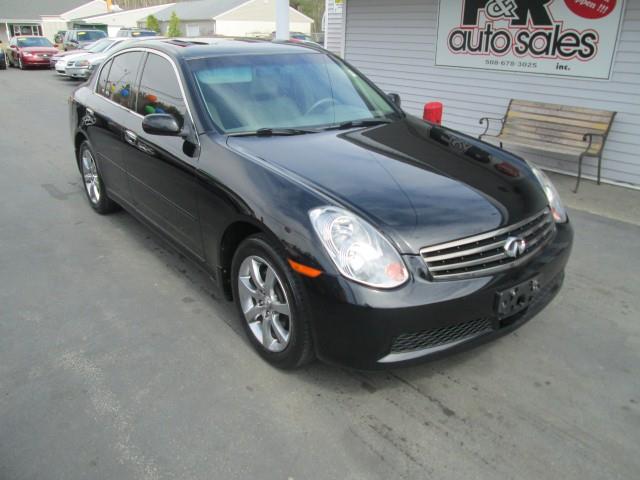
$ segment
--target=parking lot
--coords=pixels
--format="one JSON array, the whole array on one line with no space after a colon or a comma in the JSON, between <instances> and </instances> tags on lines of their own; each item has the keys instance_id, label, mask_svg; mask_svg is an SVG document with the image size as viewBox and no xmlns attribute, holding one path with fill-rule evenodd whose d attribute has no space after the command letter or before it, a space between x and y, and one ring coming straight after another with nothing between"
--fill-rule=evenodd
<instances>
[{"instance_id":1,"label":"parking lot","mask_svg":"<svg viewBox=\"0 0 640 480\"><path fill-rule=\"evenodd\" d=\"M52 71L0 71L0 352L0 479L9 479L325 479L420 478L449 479L633 479L640 473L640 281L640 226L576 209L569 211L577 234L564 288L549 307L519 331L478 349L426 365L385 372L355 372L317 363L291 374L275 370L262 361L245 341L232 305L214 297L208 278L125 212L103 217L95 214L85 200L69 134L66 102L76 83L56 76Z\"/></svg>"}]
</instances>

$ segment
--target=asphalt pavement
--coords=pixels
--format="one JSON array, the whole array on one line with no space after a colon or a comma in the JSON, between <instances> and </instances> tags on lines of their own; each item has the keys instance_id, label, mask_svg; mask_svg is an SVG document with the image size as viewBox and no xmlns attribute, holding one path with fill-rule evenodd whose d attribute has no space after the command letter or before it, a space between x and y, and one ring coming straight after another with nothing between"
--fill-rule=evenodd
<instances>
[{"instance_id":1,"label":"asphalt pavement","mask_svg":"<svg viewBox=\"0 0 640 480\"><path fill-rule=\"evenodd\" d=\"M472 351L418 367L373 373L349 371L317 363L290 374L273 369L253 353L242 334L233 306L216 297L207 277L124 211L107 217L96 215L87 204L74 160L68 122L67 99L76 85L50 71L0 70L0 479L401 479L637 479L640 469L640 226L574 209L570 211L577 235L564 289L547 309L515 333Z\"/></svg>"}]
</instances>

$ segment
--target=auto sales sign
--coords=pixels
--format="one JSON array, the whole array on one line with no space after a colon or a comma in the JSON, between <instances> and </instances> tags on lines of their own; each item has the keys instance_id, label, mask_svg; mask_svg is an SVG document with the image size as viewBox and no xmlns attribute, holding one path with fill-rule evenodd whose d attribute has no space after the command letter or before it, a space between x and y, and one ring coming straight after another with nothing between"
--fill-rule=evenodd
<instances>
[{"instance_id":1,"label":"auto sales sign","mask_svg":"<svg viewBox=\"0 0 640 480\"><path fill-rule=\"evenodd\" d=\"M520 72L575 77L606 79L610 77L616 43L625 0L440 0L436 60L436 65Z\"/></svg>"}]
</instances>

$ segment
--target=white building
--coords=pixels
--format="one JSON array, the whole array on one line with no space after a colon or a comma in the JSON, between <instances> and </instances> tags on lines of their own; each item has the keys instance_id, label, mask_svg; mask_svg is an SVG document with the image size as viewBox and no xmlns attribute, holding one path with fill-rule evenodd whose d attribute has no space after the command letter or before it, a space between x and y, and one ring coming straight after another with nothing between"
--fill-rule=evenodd
<instances>
[{"instance_id":1,"label":"white building","mask_svg":"<svg viewBox=\"0 0 640 480\"><path fill-rule=\"evenodd\" d=\"M122 28L146 27L146 20L149 15L155 15L159 12L175 4L172 3L128 10L120 10L109 13L102 13L90 16L74 21L74 26L78 28L83 28L89 25L103 29L106 29L107 34L111 37L116 36L117 32Z\"/></svg>"},{"instance_id":2,"label":"white building","mask_svg":"<svg viewBox=\"0 0 640 480\"><path fill-rule=\"evenodd\" d=\"M159 19L162 33L166 34L171 15L174 11L180 20L181 35L189 37L208 36L213 35L236 36L264 36L269 35L276 30L276 0L201 0L176 3L158 12L155 16ZM313 20L300 12L290 7L289 11L290 21L290 31L310 33Z\"/></svg>"},{"instance_id":3,"label":"white building","mask_svg":"<svg viewBox=\"0 0 640 480\"><path fill-rule=\"evenodd\" d=\"M52 40L58 31L68 29L68 24L74 20L88 16L108 12L105 0L57 0L53 1L41 0L0 0L0 40L6 44L10 38L16 35L43 35Z\"/></svg>"},{"instance_id":4,"label":"white building","mask_svg":"<svg viewBox=\"0 0 640 480\"><path fill-rule=\"evenodd\" d=\"M332 50L341 52L346 60L358 68L386 91L399 93L407 112L420 115L426 101L442 101L445 107L443 124L475 136L484 130L478 123L481 117L503 117L511 98L609 110L618 112L604 150L603 159L603 180L640 186L640 31L640 0L595 0L587 2L576 0L553 0L543 7L547 11L522 13L522 7L545 2L527 2L516 0L342 0L341 14L328 15L326 45ZM515 36L520 29L531 30L520 39L533 38L531 34L539 23L534 14L550 19L553 23L536 36L536 47L525 46L516 57L510 53L499 55L492 48L502 49L501 44L508 35L513 35L513 49L516 44ZM517 151L522 155L548 168L575 174L578 166L575 158L544 155L534 151ZM493 44L476 44L490 22L507 31ZM568 29L578 33L575 42L582 42L584 58L578 62L572 36L565 38L561 54L557 41ZM586 176L595 177L595 159L585 158ZM518 26L518 14L529 17L529 26ZM334 0L328 0L327 11L335 10ZM595 49L587 48L590 41Z\"/></svg>"}]
</instances>

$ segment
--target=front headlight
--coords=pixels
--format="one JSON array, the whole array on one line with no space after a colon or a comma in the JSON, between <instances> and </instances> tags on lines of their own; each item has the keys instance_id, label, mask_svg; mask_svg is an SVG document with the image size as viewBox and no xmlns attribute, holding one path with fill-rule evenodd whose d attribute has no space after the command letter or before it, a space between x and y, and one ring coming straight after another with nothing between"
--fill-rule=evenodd
<instances>
[{"instance_id":1,"label":"front headlight","mask_svg":"<svg viewBox=\"0 0 640 480\"><path fill-rule=\"evenodd\" d=\"M532 171L540 183L547 197L552 213L554 220L558 223L565 223L568 219L566 210L564 206L557 190L546 174L540 169L538 167L532 166Z\"/></svg>"},{"instance_id":2,"label":"front headlight","mask_svg":"<svg viewBox=\"0 0 640 480\"><path fill-rule=\"evenodd\" d=\"M77 61L75 67L86 68L90 66L90 62L86 60Z\"/></svg>"},{"instance_id":3,"label":"front headlight","mask_svg":"<svg viewBox=\"0 0 640 480\"><path fill-rule=\"evenodd\" d=\"M372 226L349 211L340 208L327 206L314 209L309 212L311 222L325 249L341 274L347 278L372 287L385 289L398 287L407 281L409 275L404 263L395 248Z\"/></svg>"}]
</instances>

